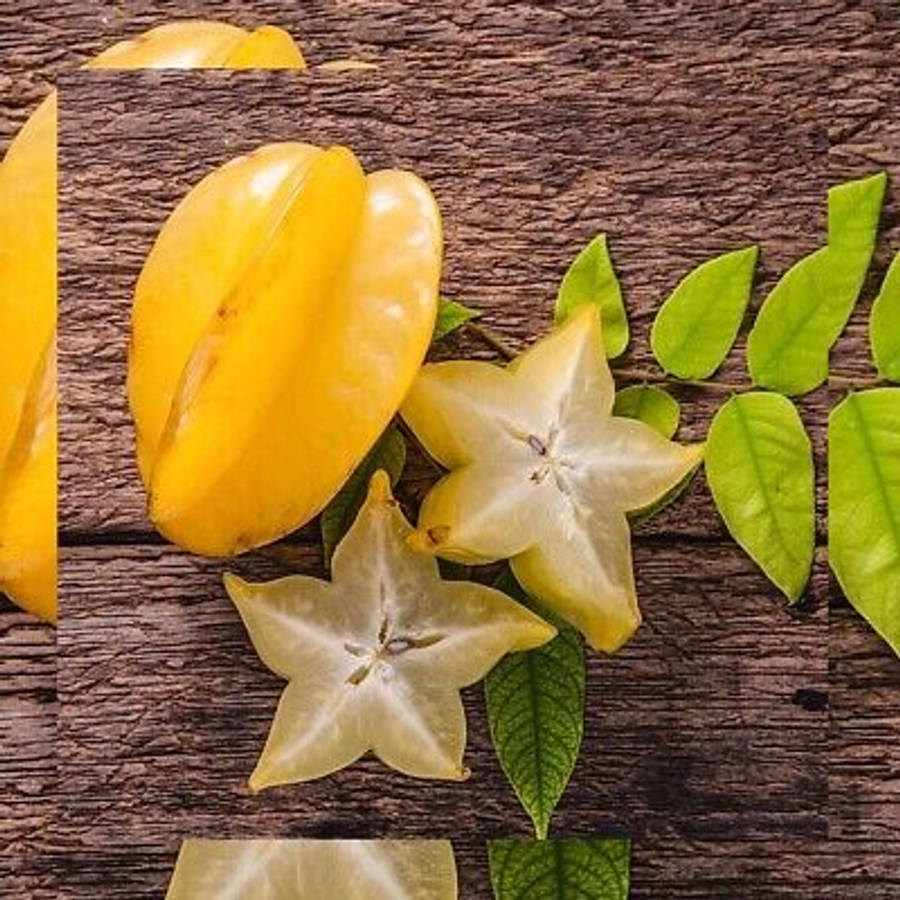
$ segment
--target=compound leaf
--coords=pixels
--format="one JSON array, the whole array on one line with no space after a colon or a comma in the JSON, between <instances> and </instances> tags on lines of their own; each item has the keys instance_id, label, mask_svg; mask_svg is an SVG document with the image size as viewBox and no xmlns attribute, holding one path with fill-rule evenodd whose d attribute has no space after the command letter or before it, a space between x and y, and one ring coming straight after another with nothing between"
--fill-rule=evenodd
<instances>
[{"instance_id":1,"label":"compound leaf","mask_svg":"<svg viewBox=\"0 0 900 900\"><path fill-rule=\"evenodd\" d=\"M827 201L828 213L828 242L830 246L847 248L870 254L874 246L880 213L887 182L887 173L879 172L871 176L843 183L829 188Z\"/></svg>"},{"instance_id":2,"label":"compound leaf","mask_svg":"<svg viewBox=\"0 0 900 900\"><path fill-rule=\"evenodd\" d=\"M848 599L856 609L900 656L900 388L881 388L848 395L830 414L828 432L828 457L829 521L828 548L830 565Z\"/></svg>"},{"instance_id":3,"label":"compound leaf","mask_svg":"<svg viewBox=\"0 0 900 900\"><path fill-rule=\"evenodd\" d=\"M583 731L585 680L584 642L575 628L542 612L559 630L552 641L534 650L511 654L500 661L484 681L491 737L502 767L523 806L531 818L538 838L546 837L551 816L565 789L579 754ZM494 586L527 605L528 599L507 569Z\"/></svg>"},{"instance_id":4,"label":"compound leaf","mask_svg":"<svg viewBox=\"0 0 900 900\"><path fill-rule=\"evenodd\" d=\"M496 900L603 900L628 900L630 885L630 841L626 838L578 839L535 841L528 842L504 839L490 841L488 846L491 881Z\"/></svg>"},{"instance_id":5,"label":"compound leaf","mask_svg":"<svg viewBox=\"0 0 900 900\"><path fill-rule=\"evenodd\" d=\"M900 252L894 258L881 286L880 291L873 305L870 320L870 337L874 359L881 377L892 382L900 382Z\"/></svg>"},{"instance_id":6,"label":"compound leaf","mask_svg":"<svg viewBox=\"0 0 900 900\"><path fill-rule=\"evenodd\" d=\"M783 275L763 304L748 338L747 354L749 371L756 384L790 395L803 394L817 387L827 379L829 351L846 325L864 281L874 247L886 178L883 172L868 178L836 186L828 192L828 244L799 261Z\"/></svg>"},{"instance_id":7,"label":"compound leaf","mask_svg":"<svg viewBox=\"0 0 900 900\"><path fill-rule=\"evenodd\" d=\"M669 440L674 436L678 428L680 417L680 406L677 400L664 389L646 384L626 386L616 392L613 415L637 419L652 427Z\"/></svg>"},{"instance_id":8,"label":"compound leaf","mask_svg":"<svg viewBox=\"0 0 900 900\"><path fill-rule=\"evenodd\" d=\"M811 444L795 407L787 398L774 393L754 392L732 397L717 413L709 429L705 460L707 477L716 505L732 536L791 602L798 601L809 578L815 544L814 473Z\"/></svg>"},{"instance_id":9,"label":"compound leaf","mask_svg":"<svg viewBox=\"0 0 900 900\"><path fill-rule=\"evenodd\" d=\"M660 308L651 329L651 344L654 355L664 370L684 379L702 379L711 376L725 359L735 340L749 300L758 251L756 245L720 255L700 265L685 276Z\"/></svg>"},{"instance_id":10,"label":"compound leaf","mask_svg":"<svg viewBox=\"0 0 900 900\"><path fill-rule=\"evenodd\" d=\"M555 317L557 325L565 320L576 308L584 303L594 303L600 306L603 338L607 356L613 358L620 355L626 348L629 340L629 327L621 290L608 250L606 235L601 233L590 242L573 261L561 282L557 299Z\"/></svg>"},{"instance_id":11,"label":"compound leaf","mask_svg":"<svg viewBox=\"0 0 900 900\"><path fill-rule=\"evenodd\" d=\"M432 341L437 341L451 333L470 321L480 316L481 312L470 308L456 301L441 297L439 301Z\"/></svg>"}]
</instances>

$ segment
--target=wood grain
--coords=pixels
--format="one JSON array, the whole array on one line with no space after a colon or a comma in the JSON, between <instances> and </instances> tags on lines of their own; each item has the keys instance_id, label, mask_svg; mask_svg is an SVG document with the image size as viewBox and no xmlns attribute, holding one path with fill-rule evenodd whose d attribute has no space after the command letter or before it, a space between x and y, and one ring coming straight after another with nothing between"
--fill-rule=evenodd
<instances>
[{"instance_id":1,"label":"wood grain","mask_svg":"<svg viewBox=\"0 0 900 900\"><path fill-rule=\"evenodd\" d=\"M517 346L546 330L558 281L576 250L600 229L608 230L628 298L635 337L626 364L653 370L647 339L649 323L663 296L689 267L715 251L759 240L763 249L760 296L799 251L812 250L824 234L825 135L816 120L788 121L785 91L805 87L813 104L820 71L814 64L775 68L753 61L686 68L682 60L648 61L639 80L630 64L597 70L591 59L580 65L556 65L549 81L535 62L503 67L475 62L451 80L436 80L422 92L418 73L400 67L346 77L274 73L209 75L137 73L81 73L64 79L69 105L62 132L63 196L61 223L63 291L83 299L62 306L60 352L66 395L62 410L61 528L69 533L148 533L144 492L136 476L124 386L130 295L151 241L178 200L211 168L264 142L297 138L352 144L367 167L410 166L429 180L443 209L447 235L444 291L474 304ZM689 494L689 513L679 515L677 531L721 538L721 525L704 491ZM687 408L685 438L700 437L719 397L695 394ZM815 397L804 407L819 447L826 398ZM743 378L740 349L722 377ZM650 527L662 534L674 529L667 516ZM147 93L166 99L148 111Z\"/></svg>"},{"instance_id":2,"label":"wood grain","mask_svg":"<svg viewBox=\"0 0 900 900\"><path fill-rule=\"evenodd\" d=\"M755 304L788 263L822 239L826 184L880 161L896 170L895 11L889 2L742 3L433 3L313 0L301 8L282 2L4 3L0 0L0 142L10 136L52 80L115 40L177 16L214 16L246 25L273 20L298 35L311 62L352 55L379 60L382 72L345 79L248 74L76 76L63 85L62 368L63 386L61 521L64 529L61 742L63 802L59 829L42 828L54 815L52 635L5 606L0 612L0 810L0 888L34 898L65 897L159 897L183 829L210 834L269 832L337 836L392 833L457 834L465 899L486 897L484 834L524 832L525 823L488 750L479 692L469 693L472 762L482 774L463 788L423 792L367 762L331 782L250 800L241 787L279 687L255 662L218 586L218 567L162 546L149 530L131 457L131 434L122 391L129 294L151 239L173 205L208 168L267 139L351 140L370 164L411 164L433 181L449 226L445 291L487 310L487 320L520 344L544 330L558 279L576 248L599 228L608 230L636 331L628 364L650 367L646 334L656 306L686 268L721 249L758 239L763 263ZM886 898L897 896L896 742L900 713L897 662L854 615L826 576L821 552L809 607L792 617L723 533L700 480L683 501L643 527L637 547L650 626L621 658L592 662L587 749L556 824L561 834L634 827L634 896L650 898ZM866 307L896 241L893 202L875 273L834 361L844 371L871 375L865 336ZM837 393L821 391L802 404L817 450L820 540L824 535L824 421ZM686 437L700 435L719 398L684 388ZM278 553L321 574L310 527ZM402 499L414 507L430 476L415 460ZM287 564L260 553L240 564L260 577ZM465 337L442 348L444 354L482 355L485 348ZM742 379L741 339L723 379ZM25 841L54 845L55 867ZM825 835L825 788L830 788L830 838ZM831 689L824 665L830 642Z\"/></svg>"},{"instance_id":3,"label":"wood grain","mask_svg":"<svg viewBox=\"0 0 900 900\"><path fill-rule=\"evenodd\" d=\"M541 76L547 60L475 60L422 92L419 73L397 65L348 79L319 75L78 74L64 79L61 242L62 526L73 546L63 564L64 619L60 634L64 787L62 841L67 848L138 844L150 873L128 874L122 892L156 891L185 832L312 834L467 834L461 849L467 897L484 897L485 881L475 851L487 836L522 831L526 825L489 749L479 691L469 693L473 779L464 787L429 786L426 806L419 785L389 775L369 761L322 784L248 798L242 785L266 729L280 685L260 670L220 593L220 564L191 559L164 546L132 544L148 534L123 389L130 294L155 232L178 200L210 167L266 141L296 138L353 144L369 167L403 164L426 175L442 205L447 226L446 292L486 309L486 319L520 345L545 330L557 281L576 248L602 227L611 232L636 331L629 366L650 366L646 328L661 297L685 269L711 252L758 238L764 245L763 286L822 237L826 138L814 119L793 124L786 118L788 89L805 88L813 105L821 72L798 58L793 69L731 59L694 67L668 57L646 60L639 80L631 58L601 68L590 53L584 60L554 64L552 80ZM803 879L778 870L783 843L825 839L826 601L821 574L807 609L791 616L723 532L700 480L685 501L643 528L636 549L648 624L639 640L613 661L593 659L586 751L556 822L559 834L630 830L637 840L637 857L657 862L636 873L635 896L697 896L682 874L700 846L720 864L704 890L747 897L747 879L803 897ZM685 390L686 437L699 437L719 398ZM73 896L88 896L109 878L95 856L66 874ZM317 571L309 527L281 549L304 571ZM400 497L413 508L431 476L415 461ZM815 397L805 410L819 443L827 398ZM440 352L485 355L485 348L465 337ZM260 577L272 563L257 554L240 563ZM740 356L722 377L740 377ZM228 767L217 776L208 769L211 758Z\"/></svg>"},{"instance_id":4,"label":"wood grain","mask_svg":"<svg viewBox=\"0 0 900 900\"><path fill-rule=\"evenodd\" d=\"M52 876L48 865L49 829L55 818L56 764L54 755L56 724L56 659L54 635L52 630L35 622L32 618L0 599L0 849L0 885L5 896L52 896Z\"/></svg>"},{"instance_id":5,"label":"wood grain","mask_svg":"<svg viewBox=\"0 0 900 900\"><path fill-rule=\"evenodd\" d=\"M490 836L527 833L527 821L496 763L487 732L481 689L466 691L470 732L467 762L474 775L465 785L420 783L391 773L370 759L323 781L250 795L246 786L283 684L261 666L221 585L222 565L163 546L70 547L63 562L64 623L60 630L61 837L70 849L147 846L171 858L185 833L242 835L265 834L318 836L465 835L463 867L470 897L484 897L483 871L469 872L468 853ZM768 596L765 581L731 544L711 544L702 551L704 576L697 578L695 545L639 543L636 562L648 626L614 660L591 655L584 751L553 826L562 835L628 831L647 855L676 843L744 842L744 858L775 852L784 838L825 838L826 604L788 614ZM242 575L259 579L299 570L323 575L320 547L297 545L288 560L269 552L233 563ZM133 882L112 893L107 870L75 861L66 874L72 896L91 896L104 884L109 897L139 896ZM668 896L677 897L677 857L657 863L646 888L648 896L668 881ZM165 881L166 866L152 876L142 873L141 892L157 897ZM723 854L721 881L733 885L739 873Z\"/></svg>"}]
</instances>

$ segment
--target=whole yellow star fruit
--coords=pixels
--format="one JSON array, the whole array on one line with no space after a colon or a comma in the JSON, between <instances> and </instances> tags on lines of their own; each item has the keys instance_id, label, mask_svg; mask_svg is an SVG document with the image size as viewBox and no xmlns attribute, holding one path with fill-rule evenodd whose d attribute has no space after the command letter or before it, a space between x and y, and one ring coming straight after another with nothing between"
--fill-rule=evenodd
<instances>
[{"instance_id":1,"label":"whole yellow star fruit","mask_svg":"<svg viewBox=\"0 0 900 900\"><path fill-rule=\"evenodd\" d=\"M460 562L480 564L509 557L515 577L530 594L579 628L593 647L611 653L627 641L641 622L634 580L627 512L648 507L677 485L702 459L702 446L683 446L667 440L643 422L612 416L615 388L603 348L599 313L593 304L586 304L568 320L504 368L484 362L455 361L424 366L403 405L401 415L429 453L450 472L425 497L412 544L417 550Z\"/></svg>"},{"instance_id":2,"label":"whole yellow star fruit","mask_svg":"<svg viewBox=\"0 0 900 900\"><path fill-rule=\"evenodd\" d=\"M56 413L54 352L56 312L56 249L57 99L55 90L41 104L9 147L0 167L0 589L24 608L51 622L56 620ZM220 22L189 21L158 27L134 39L118 43L87 64L91 68L177 68L218 67L305 68L303 57L290 36L280 29L266 26L250 32Z\"/></svg>"},{"instance_id":3,"label":"whole yellow star fruit","mask_svg":"<svg viewBox=\"0 0 900 900\"><path fill-rule=\"evenodd\" d=\"M412 173L393 169L364 174L352 151L341 147L322 149L301 143L265 146L214 171L189 193L165 224L143 268L134 297L127 391L136 427L138 465L149 494L149 516L163 535L200 555L228 556L273 541L307 522L327 504L384 430L405 396L425 355L434 326L442 252L440 213L427 185Z\"/></svg>"},{"instance_id":4,"label":"whole yellow star fruit","mask_svg":"<svg viewBox=\"0 0 900 900\"><path fill-rule=\"evenodd\" d=\"M378 470L371 479L368 496L355 521L333 554L331 583L299 574L263 584L250 584L233 575L225 575L226 589L241 615L258 655L273 672L288 680L264 750L250 779L251 790L321 777L345 767L370 750L395 770L417 777L460 780L469 776L463 762L467 726L459 690L482 679L505 653L539 647L556 635L553 627L497 589L470 582L442 580L434 557L413 552L407 542L413 530L392 497L387 473Z\"/></svg>"}]
</instances>

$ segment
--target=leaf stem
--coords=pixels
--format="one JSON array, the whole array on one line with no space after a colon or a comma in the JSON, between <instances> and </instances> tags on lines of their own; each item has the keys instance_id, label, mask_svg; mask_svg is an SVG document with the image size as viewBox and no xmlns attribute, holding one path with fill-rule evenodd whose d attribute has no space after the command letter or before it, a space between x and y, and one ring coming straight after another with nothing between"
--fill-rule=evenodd
<instances>
[{"instance_id":1,"label":"leaf stem","mask_svg":"<svg viewBox=\"0 0 900 900\"><path fill-rule=\"evenodd\" d=\"M616 365L612 361L611 370L615 376L625 380L670 385L679 385L702 389L732 393L752 390L754 386L748 383L741 383L672 378L661 372L644 371Z\"/></svg>"},{"instance_id":2,"label":"leaf stem","mask_svg":"<svg viewBox=\"0 0 900 900\"><path fill-rule=\"evenodd\" d=\"M742 383L672 378L662 371L645 371L618 365L614 360L610 362L613 374L623 380L673 386L685 386L717 392L738 393L754 390L758 387L748 382ZM488 326L469 320L465 326L487 345L496 351L506 360L512 360L518 355L516 350L496 331ZM889 384L886 380L879 377L855 377L845 374L835 373L828 376L827 385L832 388L852 390L876 387Z\"/></svg>"},{"instance_id":3,"label":"leaf stem","mask_svg":"<svg viewBox=\"0 0 900 900\"><path fill-rule=\"evenodd\" d=\"M887 385L889 382L882 378L876 376L872 377L856 378L850 376L838 374L830 374L827 382L830 387L849 389L862 389Z\"/></svg>"},{"instance_id":4,"label":"leaf stem","mask_svg":"<svg viewBox=\"0 0 900 900\"><path fill-rule=\"evenodd\" d=\"M477 336L486 344L491 347L507 360L512 360L518 355L515 349L511 347L501 335L489 327L471 320L465 323L465 326Z\"/></svg>"}]
</instances>

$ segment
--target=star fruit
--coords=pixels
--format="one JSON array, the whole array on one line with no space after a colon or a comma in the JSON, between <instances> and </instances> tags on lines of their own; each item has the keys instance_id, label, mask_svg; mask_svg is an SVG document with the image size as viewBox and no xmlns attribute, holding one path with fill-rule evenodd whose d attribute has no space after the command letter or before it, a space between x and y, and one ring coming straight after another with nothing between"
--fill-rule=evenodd
<instances>
[{"instance_id":1,"label":"star fruit","mask_svg":"<svg viewBox=\"0 0 900 900\"><path fill-rule=\"evenodd\" d=\"M452 844L446 840L216 840L188 839L182 845L165 900L292 900L325 900L330 897L351 900L457 900L457 876Z\"/></svg>"},{"instance_id":2,"label":"star fruit","mask_svg":"<svg viewBox=\"0 0 900 900\"><path fill-rule=\"evenodd\" d=\"M9 594L18 604L46 620L56 620L56 451L57 411L55 380L57 121L57 98L55 90L45 99L12 142L0 166L0 590ZM88 68L189 68L211 66L230 67L304 68L304 59L290 37L282 30L265 26L251 33L225 24L199 21L160 26L135 39L118 43L87 64Z\"/></svg>"},{"instance_id":3,"label":"star fruit","mask_svg":"<svg viewBox=\"0 0 900 900\"><path fill-rule=\"evenodd\" d=\"M138 466L149 495L149 517L168 539L201 555L228 556L268 543L305 524L328 503L385 429L410 386L429 346L435 321L442 252L441 215L427 185L409 171L384 170L365 175L351 150L289 143L265 146L214 171L190 192L165 224L143 268L134 297L127 391L136 428Z\"/></svg>"},{"instance_id":4,"label":"star fruit","mask_svg":"<svg viewBox=\"0 0 900 900\"><path fill-rule=\"evenodd\" d=\"M462 780L469 774L462 761L467 728L459 690L482 679L505 653L541 646L555 635L554 628L498 590L471 582L441 581L435 557L414 553L406 543L413 530L391 495L388 474L378 470L371 479L367 498L356 520L333 554L331 583L299 574L256 586L226 574L225 587L241 615L258 655L273 672L288 680L264 750L250 779L251 790L317 778L345 767L369 751L396 770L416 777Z\"/></svg>"},{"instance_id":5,"label":"star fruit","mask_svg":"<svg viewBox=\"0 0 900 900\"><path fill-rule=\"evenodd\" d=\"M680 482L701 461L702 447L672 443L640 421L612 416L615 387L603 349L600 318L593 304L585 304L566 322L503 368L486 362L456 361L424 365L402 408L401 415L428 452L450 472L425 497L412 544L418 550L463 563L484 563L508 557L517 580L531 595L579 628L594 648L612 653L628 640L641 622L634 581L627 512L650 506Z\"/></svg>"}]
</instances>

